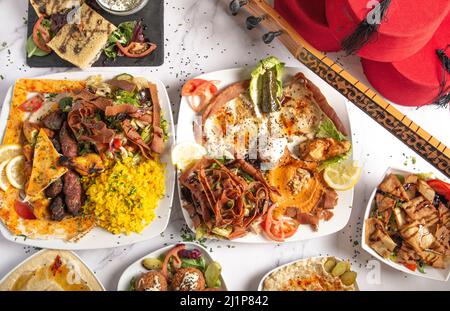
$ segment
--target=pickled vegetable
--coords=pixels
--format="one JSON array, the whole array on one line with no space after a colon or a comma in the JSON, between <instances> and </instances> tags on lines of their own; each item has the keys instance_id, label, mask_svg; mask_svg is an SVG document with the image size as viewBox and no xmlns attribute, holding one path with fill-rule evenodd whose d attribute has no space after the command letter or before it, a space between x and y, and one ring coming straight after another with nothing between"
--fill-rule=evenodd
<instances>
[{"instance_id":1,"label":"pickled vegetable","mask_svg":"<svg viewBox=\"0 0 450 311\"><path fill-rule=\"evenodd\" d=\"M344 274L347 270L347 262L343 261L339 261L332 270L331 273L333 276L338 277Z\"/></svg>"},{"instance_id":2,"label":"pickled vegetable","mask_svg":"<svg viewBox=\"0 0 450 311\"><path fill-rule=\"evenodd\" d=\"M158 270L162 269L162 264L164 263L160 260L156 258L146 258L142 261L142 265L148 270Z\"/></svg>"},{"instance_id":3,"label":"pickled vegetable","mask_svg":"<svg viewBox=\"0 0 450 311\"><path fill-rule=\"evenodd\" d=\"M205 271L205 280L208 288L213 288L218 286L221 273L221 267L219 263L217 262L211 262L207 267Z\"/></svg>"},{"instance_id":4,"label":"pickled vegetable","mask_svg":"<svg viewBox=\"0 0 450 311\"><path fill-rule=\"evenodd\" d=\"M349 286L353 285L355 283L357 275L357 273L353 271L345 271L340 277L341 280L344 285Z\"/></svg>"},{"instance_id":5,"label":"pickled vegetable","mask_svg":"<svg viewBox=\"0 0 450 311\"><path fill-rule=\"evenodd\" d=\"M336 259L332 258L329 258L324 264L324 268L326 272L331 273L331 272L336 265Z\"/></svg>"},{"instance_id":6,"label":"pickled vegetable","mask_svg":"<svg viewBox=\"0 0 450 311\"><path fill-rule=\"evenodd\" d=\"M116 80L125 80L129 82L132 82L133 80L133 76L129 74L125 73L124 73L122 74L121 74L115 77Z\"/></svg>"}]
</instances>

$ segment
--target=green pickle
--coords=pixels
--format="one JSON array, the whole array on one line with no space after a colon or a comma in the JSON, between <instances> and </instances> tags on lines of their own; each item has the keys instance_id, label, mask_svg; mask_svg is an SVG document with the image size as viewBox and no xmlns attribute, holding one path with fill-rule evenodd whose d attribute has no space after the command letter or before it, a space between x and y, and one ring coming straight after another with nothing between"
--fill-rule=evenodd
<instances>
[{"instance_id":1,"label":"green pickle","mask_svg":"<svg viewBox=\"0 0 450 311\"><path fill-rule=\"evenodd\" d=\"M158 270L162 269L162 261L156 258L146 258L142 261L142 265L148 270Z\"/></svg>"},{"instance_id":2,"label":"green pickle","mask_svg":"<svg viewBox=\"0 0 450 311\"><path fill-rule=\"evenodd\" d=\"M336 265L336 259L332 258L329 258L324 264L324 268L326 272L331 273L331 272Z\"/></svg>"},{"instance_id":3,"label":"green pickle","mask_svg":"<svg viewBox=\"0 0 450 311\"><path fill-rule=\"evenodd\" d=\"M336 264L336 266L332 269L331 273L333 276L338 277L344 274L347 270L347 262L343 261L341 261Z\"/></svg>"},{"instance_id":4,"label":"green pickle","mask_svg":"<svg viewBox=\"0 0 450 311\"><path fill-rule=\"evenodd\" d=\"M345 271L340 277L341 280L344 285L349 286L353 285L355 283L357 275L357 273L353 271Z\"/></svg>"},{"instance_id":5,"label":"green pickle","mask_svg":"<svg viewBox=\"0 0 450 311\"><path fill-rule=\"evenodd\" d=\"M219 283L219 281L221 273L221 267L219 263L217 262L211 262L207 267L205 271L205 278L206 284L208 288L212 288L216 287Z\"/></svg>"}]
</instances>

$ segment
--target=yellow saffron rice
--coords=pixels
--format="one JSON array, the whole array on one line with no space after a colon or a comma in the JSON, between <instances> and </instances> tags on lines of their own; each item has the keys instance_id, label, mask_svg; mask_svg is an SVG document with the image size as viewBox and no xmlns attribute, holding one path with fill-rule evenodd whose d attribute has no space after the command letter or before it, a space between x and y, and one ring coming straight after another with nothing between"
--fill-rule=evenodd
<instances>
[{"instance_id":1,"label":"yellow saffron rice","mask_svg":"<svg viewBox=\"0 0 450 311\"><path fill-rule=\"evenodd\" d=\"M84 207L86 213L94 214L98 225L115 234L123 233L128 234L132 232L140 233L154 219L159 200L164 196L165 190L165 165L153 160L146 160L136 165L131 158L126 158L125 160L116 162L113 166L94 178L87 181L87 188L86 193L88 198Z\"/></svg>"}]
</instances>

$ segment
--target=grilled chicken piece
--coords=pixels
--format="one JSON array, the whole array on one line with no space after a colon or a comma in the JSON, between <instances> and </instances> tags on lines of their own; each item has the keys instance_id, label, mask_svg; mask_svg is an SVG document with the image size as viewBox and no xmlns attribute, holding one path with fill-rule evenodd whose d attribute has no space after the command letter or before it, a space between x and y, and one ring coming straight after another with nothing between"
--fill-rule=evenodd
<instances>
[{"instance_id":1,"label":"grilled chicken piece","mask_svg":"<svg viewBox=\"0 0 450 311\"><path fill-rule=\"evenodd\" d=\"M407 222L405 213L401 208L397 207L392 211L394 211L395 221L396 219L397 227L399 228L403 227L406 223Z\"/></svg>"},{"instance_id":2,"label":"grilled chicken piece","mask_svg":"<svg viewBox=\"0 0 450 311\"><path fill-rule=\"evenodd\" d=\"M31 144L34 144L36 140L36 138L39 132L40 128L39 124L35 123L32 123L28 121L24 121L22 125L22 131L27 142Z\"/></svg>"},{"instance_id":3,"label":"grilled chicken piece","mask_svg":"<svg viewBox=\"0 0 450 311\"><path fill-rule=\"evenodd\" d=\"M410 247L407 243L403 242L397 254L397 262L404 264L415 264L420 258L420 257L414 249Z\"/></svg>"},{"instance_id":4,"label":"grilled chicken piece","mask_svg":"<svg viewBox=\"0 0 450 311\"><path fill-rule=\"evenodd\" d=\"M436 268L443 269L445 269L447 265L446 262L446 257L442 254L437 253L431 250L427 250L427 251L420 252L419 255L426 264Z\"/></svg>"},{"instance_id":5,"label":"grilled chicken piece","mask_svg":"<svg viewBox=\"0 0 450 311\"><path fill-rule=\"evenodd\" d=\"M385 258L389 258L397 245L391 238L387 233L382 224L378 219L370 218L366 220L367 229L365 238L367 244L371 247L379 254Z\"/></svg>"},{"instance_id":6,"label":"grilled chicken piece","mask_svg":"<svg viewBox=\"0 0 450 311\"><path fill-rule=\"evenodd\" d=\"M378 193L375 197L376 205L379 211L382 212L386 211L394 208L396 204L396 200Z\"/></svg>"},{"instance_id":7,"label":"grilled chicken piece","mask_svg":"<svg viewBox=\"0 0 450 311\"><path fill-rule=\"evenodd\" d=\"M75 170L82 176L88 176L102 171L106 168L101 158L98 154L92 153L68 159L66 166Z\"/></svg>"},{"instance_id":8,"label":"grilled chicken piece","mask_svg":"<svg viewBox=\"0 0 450 311\"><path fill-rule=\"evenodd\" d=\"M299 150L300 156L303 160L308 161L323 161L334 157L340 155L344 154L349 151L351 147L351 143L348 141L341 141L331 138L318 138L316 139L308 140L304 142L299 145Z\"/></svg>"},{"instance_id":9,"label":"grilled chicken piece","mask_svg":"<svg viewBox=\"0 0 450 311\"><path fill-rule=\"evenodd\" d=\"M423 196L419 196L407 202L402 204L402 207L408 216L409 217L414 220L420 220L424 219L430 221L438 216L436 208L431 204L432 203L423 197Z\"/></svg>"},{"instance_id":10,"label":"grilled chicken piece","mask_svg":"<svg viewBox=\"0 0 450 311\"><path fill-rule=\"evenodd\" d=\"M428 228L422 225L418 221L414 221L404 226L400 230L400 234L403 238L412 248L418 252L425 250L430 248L433 243L435 242L435 238Z\"/></svg>"},{"instance_id":11,"label":"grilled chicken piece","mask_svg":"<svg viewBox=\"0 0 450 311\"><path fill-rule=\"evenodd\" d=\"M435 197L435 192L426 182L422 180L418 180L417 185L417 191L425 197L428 201L433 202Z\"/></svg>"},{"instance_id":12,"label":"grilled chicken piece","mask_svg":"<svg viewBox=\"0 0 450 311\"><path fill-rule=\"evenodd\" d=\"M404 184L416 184L418 180L418 179L417 175L413 174L412 174L405 176L405 180Z\"/></svg>"},{"instance_id":13,"label":"grilled chicken piece","mask_svg":"<svg viewBox=\"0 0 450 311\"><path fill-rule=\"evenodd\" d=\"M389 174L384 180L381 184L380 183L379 189L384 192L392 195L399 198L403 201L409 200L408 199L408 195L407 195L403 186L397 176L393 174Z\"/></svg>"},{"instance_id":14,"label":"grilled chicken piece","mask_svg":"<svg viewBox=\"0 0 450 311\"><path fill-rule=\"evenodd\" d=\"M446 228L450 230L450 209L447 207L442 203L440 203L438 209L438 216L442 225L446 227Z\"/></svg>"}]
</instances>

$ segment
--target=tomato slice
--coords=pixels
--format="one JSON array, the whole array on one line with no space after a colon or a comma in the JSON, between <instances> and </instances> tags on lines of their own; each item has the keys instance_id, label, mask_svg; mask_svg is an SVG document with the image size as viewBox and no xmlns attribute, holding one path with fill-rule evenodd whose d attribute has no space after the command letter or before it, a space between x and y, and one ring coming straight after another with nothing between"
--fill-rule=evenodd
<instances>
[{"instance_id":1,"label":"tomato slice","mask_svg":"<svg viewBox=\"0 0 450 311\"><path fill-rule=\"evenodd\" d=\"M119 149L122 145L122 143L120 138L117 137L113 139L111 144L113 149Z\"/></svg>"},{"instance_id":2,"label":"tomato slice","mask_svg":"<svg viewBox=\"0 0 450 311\"><path fill-rule=\"evenodd\" d=\"M42 107L44 99L42 95L40 94L38 94L27 100L18 107L19 110L26 112L34 112L38 110Z\"/></svg>"},{"instance_id":3,"label":"tomato slice","mask_svg":"<svg viewBox=\"0 0 450 311\"><path fill-rule=\"evenodd\" d=\"M41 16L37 21L33 28L33 40L35 44L37 47L45 52L51 52L51 50L47 45L47 44L51 39L51 37L49 31L43 26L41 24L44 19L44 16Z\"/></svg>"},{"instance_id":4,"label":"tomato slice","mask_svg":"<svg viewBox=\"0 0 450 311\"><path fill-rule=\"evenodd\" d=\"M417 267L417 266L414 262L413 264L405 263L404 266L410 270L413 271L415 271Z\"/></svg>"},{"instance_id":5,"label":"tomato slice","mask_svg":"<svg viewBox=\"0 0 450 311\"><path fill-rule=\"evenodd\" d=\"M192 109L197 113L201 111L206 107L210 100L217 92L217 85L218 81L210 81L202 79L191 79L183 86L182 91L182 96L186 96L189 104ZM196 101L196 97L199 97L199 102Z\"/></svg>"},{"instance_id":6,"label":"tomato slice","mask_svg":"<svg viewBox=\"0 0 450 311\"><path fill-rule=\"evenodd\" d=\"M36 219L36 217L33 212L32 207L29 203L16 200L14 206L14 208L17 213L21 218L26 219Z\"/></svg>"},{"instance_id":7,"label":"tomato slice","mask_svg":"<svg viewBox=\"0 0 450 311\"><path fill-rule=\"evenodd\" d=\"M269 209L266 215L265 221L263 223L263 227L264 231L268 238L275 241L282 242L287 238L292 237L296 233L299 226L299 223L294 219L282 216L283 217L274 217L274 211L277 205L272 205Z\"/></svg>"},{"instance_id":8,"label":"tomato slice","mask_svg":"<svg viewBox=\"0 0 450 311\"><path fill-rule=\"evenodd\" d=\"M144 43L136 42L131 42L128 46L124 47L120 42L116 41L116 44L120 51L126 56L132 58L141 58L147 56L157 48L157 45L153 43L149 43L145 42Z\"/></svg>"},{"instance_id":9,"label":"tomato slice","mask_svg":"<svg viewBox=\"0 0 450 311\"><path fill-rule=\"evenodd\" d=\"M443 196L448 200L450 201L450 184L438 179L427 180L428 185L434 189L437 193Z\"/></svg>"}]
</instances>

